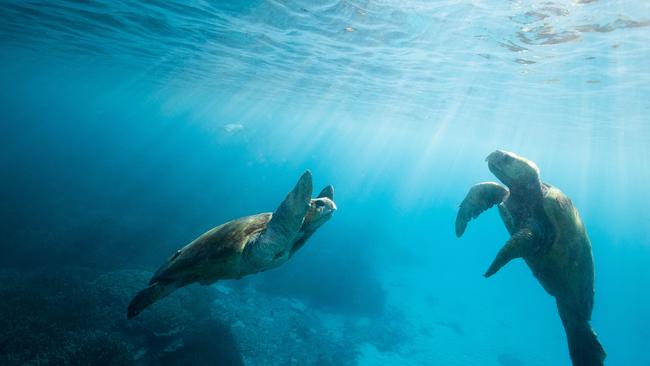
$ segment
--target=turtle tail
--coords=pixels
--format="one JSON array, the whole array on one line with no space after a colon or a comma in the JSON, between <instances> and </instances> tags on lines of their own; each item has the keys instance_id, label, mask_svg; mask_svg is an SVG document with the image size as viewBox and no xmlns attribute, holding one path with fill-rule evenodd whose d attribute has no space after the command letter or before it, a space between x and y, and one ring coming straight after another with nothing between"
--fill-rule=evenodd
<instances>
[{"instance_id":1,"label":"turtle tail","mask_svg":"<svg viewBox=\"0 0 650 366\"><path fill-rule=\"evenodd\" d=\"M588 320L584 319L573 319L562 306L558 306L567 337L570 355L573 366L603 366L606 354L595 333L591 327Z\"/></svg>"},{"instance_id":2,"label":"turtle tail","mask_svg":"<svg viewBox=\"0 0 650 366\"><path fill-rule=\"evenodd\" d=\"M127 319L130 319L135 316L160 299L168 295L176 289L176 287L172 285L164 285L160 283L153 283L153 284L139 292L131 301L127 309Z\"/></svg>"}]
</instances>

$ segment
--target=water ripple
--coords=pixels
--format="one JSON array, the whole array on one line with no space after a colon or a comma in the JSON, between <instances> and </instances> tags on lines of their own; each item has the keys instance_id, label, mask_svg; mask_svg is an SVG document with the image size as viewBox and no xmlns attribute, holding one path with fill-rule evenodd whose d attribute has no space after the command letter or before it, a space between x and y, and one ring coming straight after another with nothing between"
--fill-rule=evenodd
<instances>
[{"instance_id":1,"label":"water ripple","mask_svg":"<svg viewBox=\"0 0 650 366\"><path fill-rule=\"evenodd\" d=\"M400 99L402 104L423 95L440 95L471 82L477 95L516 86L523 92L557 94L560 86L565 93L584 92L586 85L601 87L616 78L618 87L637 87L640 79L647 81L650 77L643 61L649 54L648 35L650 12L648 5L636 2L561 1L463 2L445 2L381 0L371 1L328 0L316 3L307 0L233 1L150 1L141 3L125 1L29 1L7 0L0 3L0 37L4 52L15 49L51 54L73 63L75 56L91 57L151 72L164 81L235 88L271 86L277 91L294 91L322 97L323 91L335 89L348 96L362 96L368 100L376 97L381 104ZM578 72L581 82L566 82L558 76L560 71ZM610 59L615 56L618 67L612 67L609 61L600 62L595 69L586 63ZM628 78L616 70L623 66L628 70ZM522 83L518 75L528 75L526 83Z\"/></svg>"}]
</instances>

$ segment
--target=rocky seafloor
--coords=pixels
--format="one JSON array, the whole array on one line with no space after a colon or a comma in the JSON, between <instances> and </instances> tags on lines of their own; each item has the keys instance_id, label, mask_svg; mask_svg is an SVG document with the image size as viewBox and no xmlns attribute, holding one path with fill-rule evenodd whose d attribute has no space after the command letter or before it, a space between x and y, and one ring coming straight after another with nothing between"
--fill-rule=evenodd
<instances>
[{"instance_id":1,"label":"rocky seafloor","mask_svg":"<svg viewBox=\"0 0 650 366\"><path fill-rule=\"evenodd\" d=\"M105 271L76 267L49 267L33 270L0 269L0 365L186 365L199 364L222 365L354 365L361 345L370 346L383 352L397 352L408 339L403 331L401 314L389 307L371 317L331 313L308 305L296 297L271 295L260 292L256 286L225 282L211 287L189 286L160 301L137 317L127 321L124 311L132 296L147 283L152 273L138 270Z\"/></svg>"}]
</instances>

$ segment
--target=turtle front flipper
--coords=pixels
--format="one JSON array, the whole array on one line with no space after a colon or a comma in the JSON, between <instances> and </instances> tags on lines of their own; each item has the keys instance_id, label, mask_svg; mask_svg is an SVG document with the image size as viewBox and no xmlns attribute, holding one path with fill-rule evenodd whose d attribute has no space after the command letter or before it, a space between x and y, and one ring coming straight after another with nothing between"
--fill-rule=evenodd
<instances>
[{"instance_id":1,"label":"turtle front flipper","mask_svg":"<svg viewBox=\"0 0 650 366\"><path fill-rule=\"evenodd\" d=\"M328 198L333 201L334 189L332 185L328 185L321 191L317 197L318 198Z\"/></svg>"},{"instance_id":2,"label":"turtle front flipper","mask_svg":"<svg viewBox=\"0 0 650 366\"><path fill-rule=\"evenodd\" d=\"M265 230L256 241L255 245L247 247L254 262L263 265L272 260L277 255L287 249L297 236L310 205L312 190L312 177L310 171L307 170L300 178L295 186L275 211Z\"/></svg>"},{"instance_id":3,"label":"turtle front flipper","mask_svg":"<svg viewBox=\"0 0 650 366\"><path fill-rule=\"evenodd\" d=\"M302 225L305 216L309 208L312 192L312 177L311 173L308 169L301 177L293 189L286 197L273 214L272 218L269 222L266 230L263 235L280 241L291 240L296 234Z\"/></svg>"},{"instance_id":4,"label":"turtle front flipper","mask_svg":"<svg viewBox=\"0 0 650 366\"><path fill-rule=\"evenodd\" d=\"M501 249L484 275L486 277L490 277L512 260L516 258L520 258L532 254L537 246L537 240L538 236L532 228L524 228L515 233L511 237Z\"/></svg>"},{"instance_id":5,"label":"turtle front flipper","mask_svg":"<svg viewBox=\"0 0 650 366\"><path fill-rule=\"evenodd\" d=\"M506 227L506 228L510 235L512 235L516 233L516 227L514 219L512 215L509 210L504 203L505 202L501 202L498 206L499 212L503 222Z\"/></svg>"},{"instance_id":6,"label":"turtle front flipper","mask_svg":"<svg viewBox=\"0 0 650 366\"><path fill-rule=\"evenodd\" d=\"M455 224L455 228L457 237L461 237L465 230L469 221L478 217L481 213L495 205L500 203L505 200L509 193L505 187L495 182L485 182L473 186L468 193L460 205Z\"/></svg>"}]
</instances>

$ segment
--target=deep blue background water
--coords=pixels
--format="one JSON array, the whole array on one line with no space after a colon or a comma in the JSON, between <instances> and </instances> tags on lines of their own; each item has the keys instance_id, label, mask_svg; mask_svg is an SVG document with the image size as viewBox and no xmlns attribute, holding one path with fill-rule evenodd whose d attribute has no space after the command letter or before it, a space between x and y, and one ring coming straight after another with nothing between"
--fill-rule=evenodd
<instances>
[{"instance_id":1,"label":"deep blue background water","mask_svg":"<svg viewBox=\"0 0 650 366\"><path fill-rule=\"evenodd\" d=\"M0 189L3 267L25 268L61 264L108 268L156 268L169 254L209 228L233 218L274 209L305 168L313 171L316 187L334 184L339 211L291 262L256 279L270 296L300 297L325 313L374 318L390 307L403 316L406 352L385 352L361 343L358 364L521 365L568 365L564 334L552 300L518 260L487 281L481 275L508 235L494 210L472 223L463 240L456 239L452 228L457 206L472 183L493 179L482 159L495 148L514 151L537 162L544 180L562 189L579 209L591 237L596 265L596 299L592 322L608 354L607 365L648 365L650 259L650 129L649 6L641 2L445 2L337 1L321 2L152 2L145 6L114 2L6 2L0 5L0 107Z\"/></svg>"}]
</instances>

